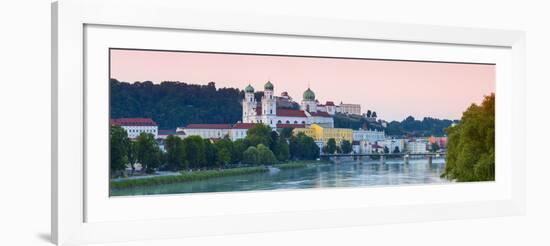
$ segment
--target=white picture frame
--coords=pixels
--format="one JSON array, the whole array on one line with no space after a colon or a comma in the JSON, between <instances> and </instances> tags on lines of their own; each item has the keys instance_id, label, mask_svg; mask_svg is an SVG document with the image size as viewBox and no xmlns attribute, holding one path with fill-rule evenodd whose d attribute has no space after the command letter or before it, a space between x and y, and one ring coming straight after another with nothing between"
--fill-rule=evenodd
<instances>
[{"instance_id":1,"label":"white picture frame","mask_svg":"<svg viewBox=\"0 0 550 246\"><path fill-rule=\"evenodd\" d=\"M58 245L170 238L193 236L351 226L391 223L513 215L522 215L525 209L525 129L524 36L523 32L517 31L324 19L289 16L258 16L239 13L201 11L186 9L185 2L144 0L132 1L85 0L61 0L52 4L52 225L52 238ZM117 42L125 48L135 48L157 46L182 50L176 35L203 35L204 32L232 42L245 36L256 36L274 44L269 48L281 53L322 52L312 42L321 42L329 48L323 52L345 54L344 48L337 48L341 43L381 47L379 53L370 53L369 58L455 61L460 62L488 62L497 64L497 177L495 182L469 183L446 185L375 187L266 192L241 192L184 196L176 195L110 199L101 178L108 166L86 165L94 146L101 146L102 142L94 140L92 123L101 123L101 111L94 115L90 104L101 104L101 88L88 81L103 80L104 60L101 51ZM104 37L118 30L128 35L143 35L148 32L174 37L176 41L162 43L148 39L127 43L122 36L113 41ZM301 40L314 40L308 43L310 50L299 50ZM217 48L211 43L202 45L211 51ZM245 45L250 49L266 49L262 46ZM223 210L212 206L224 202ZM144 210L161 212L151 213L135 213ZM235 46L218 49L246 49Z\"/></svg>"}]
</instances>

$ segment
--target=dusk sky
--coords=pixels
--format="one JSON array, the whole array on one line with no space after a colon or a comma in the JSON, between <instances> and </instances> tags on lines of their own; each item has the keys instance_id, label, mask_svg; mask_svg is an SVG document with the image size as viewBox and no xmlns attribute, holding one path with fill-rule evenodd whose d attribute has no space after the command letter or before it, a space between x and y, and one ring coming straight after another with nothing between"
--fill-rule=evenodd
<instances>
[{"instance_id":1,"label":"dusk sky","mask_svg":"<svg viewBox=\"0 0 550 246\"><path fill-rule=\"evenodd\" d=\"M302 101L302 93L310 86L321 104L329 101L360 104L363 113L370 109L376 111L379 118L389 121L394 120L400 121L410 115L418 119L425 117L432 117L444 119L460 119L463 111L472 103L482 102L483 96L495 92L495 65L391 61L326 58L319 58L203 53L123 50L111 50L111 77L125 82L150 81L157 83L164 81L178 81L193 84L206 84L211 81L215 82L217 87L235 87L241 89L250 83L256 91L263 90L263 85L269 80L273 83L276 96L285 90L297 102Z\"/></svg>"}]
</instances>

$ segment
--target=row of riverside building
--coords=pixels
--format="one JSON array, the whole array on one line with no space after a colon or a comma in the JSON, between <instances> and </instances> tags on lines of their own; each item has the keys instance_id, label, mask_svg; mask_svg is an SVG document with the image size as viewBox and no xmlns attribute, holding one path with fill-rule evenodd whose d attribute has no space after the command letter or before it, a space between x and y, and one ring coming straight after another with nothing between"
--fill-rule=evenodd
<instances>
[{"instance_id":1,"label":"row of riverside building","mask_svg":"<svg viewBox=\"0 0 550 246\"><path fill-rule=\"evenodd\" d=\"M354 153L371 153L384 151L385 146L393 152L397 148L400 152L404 150L411 152L418 153L427 151L429 143L428 139L392 139L386 138L384 131L363 129L355 130L347 128L334 128L333 114L340 113L361 115L360 104L344 104L336 105L330 101L320 105L315 98L315 94L309 87L303 94L299 109L283 108L279 105L293 103L287 92L283 92L280 97L274 96L274 86L269 80L264 86L264 92L261 102L257 102L254 96L254 88L249 84L245 89L245 94L242 104L243 110L242 121L232 124L192 124L172 130L159 130L156 122L149 118L126 118L112 119L110 124L119 126L126 130L129 138L135 138L143 132L152 134L159 142L162 148L163 139L170 135L182 138L189 136L197 136L215 141L227 137L233 141L245 138L248 130L258 124L264 124L269 126L274 130L279 130L285 128L293 128L293 134L303 133L313 138L318 146L322 150L327 141L333 137L339 146L344 140L352 143Z\"/></svg>"}]
</instances>

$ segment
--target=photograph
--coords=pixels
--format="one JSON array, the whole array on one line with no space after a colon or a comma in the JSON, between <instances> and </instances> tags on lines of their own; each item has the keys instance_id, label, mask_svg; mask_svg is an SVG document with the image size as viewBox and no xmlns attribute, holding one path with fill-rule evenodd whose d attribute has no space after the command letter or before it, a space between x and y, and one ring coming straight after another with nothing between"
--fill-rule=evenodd
<instances>
[{"instance_id":1,"label":"photograph","mask_svg":"<svg viewBox=\"0 0 550 246\"><path fill-rule=\"evenodd\" d=\"M342 188L441 184L452 185L457 183L495 181L495 64L381 59L350 57L336 57L141 49L109 48L109 106L109 163L104 164L109 170L109 196L124 196L307 189L316 188Z\"/></svg>"}]
</instances>

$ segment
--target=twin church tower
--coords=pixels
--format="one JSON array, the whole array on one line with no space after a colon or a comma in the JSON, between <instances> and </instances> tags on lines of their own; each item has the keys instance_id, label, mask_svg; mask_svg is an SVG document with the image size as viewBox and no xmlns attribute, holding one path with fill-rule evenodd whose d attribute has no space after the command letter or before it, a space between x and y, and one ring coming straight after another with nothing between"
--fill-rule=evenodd
<instances>
[{"instance_id":1,"label":"twin church tower","mask_svg":"<svg viewBox=\"0 0 550 246\"><path fill-rule=\"evenodd\" d=\"M245 89L245 96L242 105L243 108L242 123L262 123L268 125L273 128L290 127L304 127L305 125L318 124L327 127L334 127L333 119L326 107L331 107L323 104L320 108L316 101L314 92L308 88L303 94L303 99L299 109L278 108L277 102L277 98L274 94L274 86L269 80L264 86L264 94L259 104L254 97L254 88L249 84Z\"/></svg>"}]
</instances>

